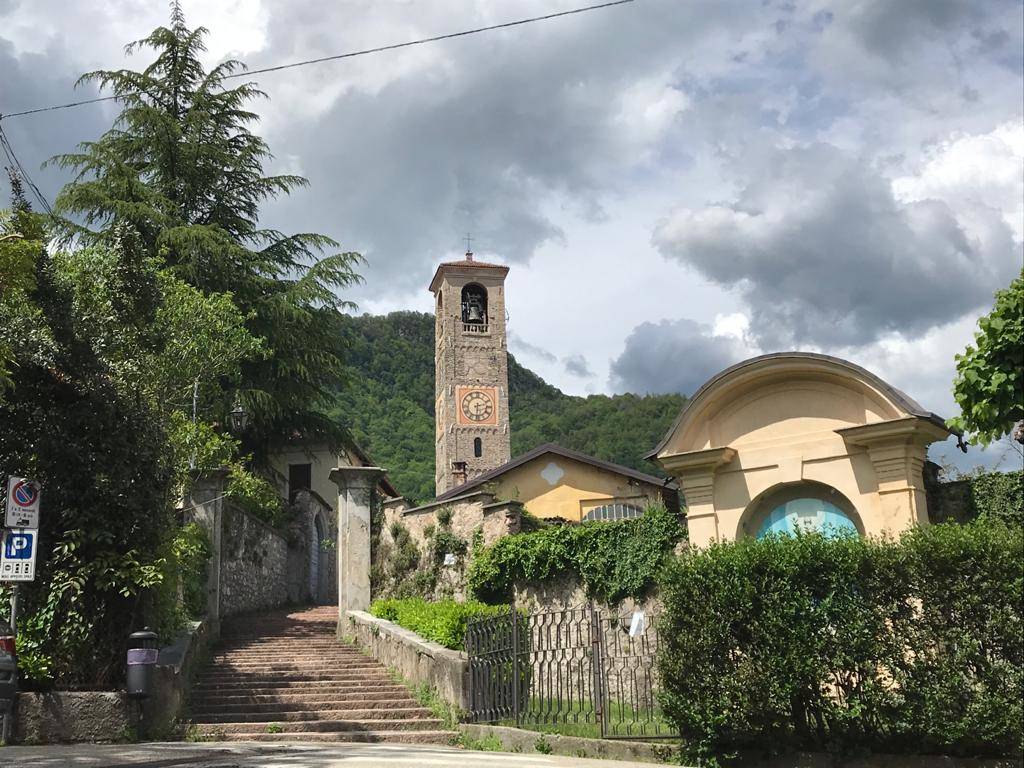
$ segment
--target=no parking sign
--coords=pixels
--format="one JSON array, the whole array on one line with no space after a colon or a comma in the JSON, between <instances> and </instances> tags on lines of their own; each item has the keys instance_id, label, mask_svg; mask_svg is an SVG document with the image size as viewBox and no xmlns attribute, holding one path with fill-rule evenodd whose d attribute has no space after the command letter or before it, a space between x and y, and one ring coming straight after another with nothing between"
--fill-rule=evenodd
<instances>
[{"instance_id":1,"label":"no parking sign","mask_svg":"<svg viewBox=\"0 0 1024 768\"><path fill-rule=\"evenodd\" d=\"M11 476L8 479L7 490L6 517L5 526L9 528L23 528L38 529L40 512L40 487L38 483L27 478Z\"/></svg>"},{"instance_id":2,"label":"no parking sign","mask_svg":"<svg viewBox=\"0 0 1024 768\"><path fill-rule=\"evenodd\" d=\"M32 581L34 577L37 543L38 536L37 531L22 529L5 530L2 548L0 552L0 581Z\"/></svg>"}]
</instances>

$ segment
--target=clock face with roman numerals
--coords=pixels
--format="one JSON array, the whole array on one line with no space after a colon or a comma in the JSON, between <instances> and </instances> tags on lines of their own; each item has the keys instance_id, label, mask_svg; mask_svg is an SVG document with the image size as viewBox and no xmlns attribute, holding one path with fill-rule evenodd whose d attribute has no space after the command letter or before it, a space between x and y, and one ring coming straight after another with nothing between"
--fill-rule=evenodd
<instances>
[{"instance_id":1,"label":"clock face with roman numerals","mask_svg":"<svg viewBox=\"0 0 1024 768\"><path fill-rule=\"evenodd\" d=\"M460 405L462 414L465 419L472 422L484 422L490 420L494 412L494 403L491 396L486 392L479 390L472 390L463 395Z\"/></svg>"}]
</instances>

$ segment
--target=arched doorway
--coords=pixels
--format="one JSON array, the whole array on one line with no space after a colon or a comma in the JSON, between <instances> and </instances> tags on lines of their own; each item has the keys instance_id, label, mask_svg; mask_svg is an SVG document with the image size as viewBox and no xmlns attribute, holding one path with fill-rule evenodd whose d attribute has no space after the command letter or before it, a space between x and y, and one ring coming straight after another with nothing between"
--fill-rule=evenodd
<instances>
[{"instance_id":1,"label":"arched doorway","mask_svg":"<svg viewBox=\"0 0 1024 768\"><path fill-rule=\"evenodd\" d=\"M762 538L771 535L792 535L799 531L814 531L830 537L864 534L863 527L858 514L847 498L835 489L821 483L803 482L779 487L762 495L749 506L741 524L741 535Z\"/></svg>"}]
</instances>

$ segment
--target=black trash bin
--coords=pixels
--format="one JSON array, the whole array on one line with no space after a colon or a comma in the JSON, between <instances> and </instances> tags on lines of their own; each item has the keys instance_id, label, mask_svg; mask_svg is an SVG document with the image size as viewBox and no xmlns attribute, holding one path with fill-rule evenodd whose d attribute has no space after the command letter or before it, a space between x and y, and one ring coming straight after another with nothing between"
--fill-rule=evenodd
<instances>
[{"instance_id":1,"label":"black trash bin","mask_svg":"<svg viewBox=\"0 0 1024 768\"><path fill-rule=\"evenodd\" d=\"M151 695L153 682L154 669L156 665L159 653L157 634L147 628L142 631L132 633L129 637L129 647L127 653L127 669L126 682L127 693L130 697L140 699L147 698Z\"/></svg>"}]
</instances>

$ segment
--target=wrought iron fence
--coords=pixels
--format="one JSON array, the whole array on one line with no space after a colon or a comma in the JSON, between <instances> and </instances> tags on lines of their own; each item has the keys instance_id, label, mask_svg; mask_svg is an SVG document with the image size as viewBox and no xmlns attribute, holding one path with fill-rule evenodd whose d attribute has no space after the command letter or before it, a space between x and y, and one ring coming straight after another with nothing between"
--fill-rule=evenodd
<instances>
[{"instance_id":1,"label":"wrought iron fence","mask_svg":"<svg viewBox=\"0 0 1024 768\"><path fill-rule=\"evenodd\" d=\"M510 609L507 614L474 620L467 625L466 643L470 672L470 715L475 722L513 723L520 726L548 726L565 733L616 738L671 738L677 735L661 717L657 702L658 683L655 668L657 637L652 616L641 613L619 616L590 605L566 610L526 614Z\"/></svg>"}]
</instances>

